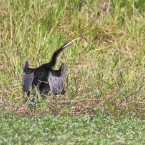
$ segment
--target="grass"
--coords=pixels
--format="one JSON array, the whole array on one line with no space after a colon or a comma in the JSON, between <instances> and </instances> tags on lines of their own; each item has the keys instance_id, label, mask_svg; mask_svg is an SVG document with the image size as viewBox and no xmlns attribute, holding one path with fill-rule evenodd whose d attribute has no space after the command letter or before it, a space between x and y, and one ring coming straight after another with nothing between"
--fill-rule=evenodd
<instances>
[{"instance_id":1,"label":"grass","mask_svg":"<svg viewBox=\"0 0 145 145\"><path fill-rule=\"evenodd\" d=\"M138 122L141 126L145 123L134 118L145 119L145 87L144 83L145 77L144 73L145 69L145 26L144 19L145 13L144 9L145 3L143 0L129 1L115 0L111 0L111 5L109 11L104 12L101 1L92 0L91 2L88 0L60 1L32 0L26 1L15 0L11 1L1 1L0 10L0 60L0 101L1 107L6 109L0 113L4 116L9 112L8 119L12 117L13 123L19 128L19 120L24 120L24 126L32 126L32 122L30 116L35 116L42 124L44 116L52 121L59 129L59 124L63 119L66 124L74 120L80 124L85 117L93 118L93 121L99 119L101 124L102 114L106 114L105 118L111 117L110 121L119 120L113 125L111 124L103 126L100 133L97 142L107 144L111 143L116 144L116 141L120 139L124 143L130 141L132 145L135 137L135 142L143 143L143 137L135 134L140 132L144 135L143 127L138 127ZM31 67L36 67L44 63L49 61L54 51L67 41L80 36L82 38L66 49L58 58L56 68L58 68L63 61L68 67L69 71L69 77L68 81L67 92L65 96L57 96L55 101L52 101L51 96L44 100L40 98L35 109L28 107L29 100L27 100L25 95L21 92L21 85L22 67L25 61L29 60ZM121 138L123 131L127 132L125 123L129 123L132 128L125 141L125 135ZM77 137L72 137L72 143L79 143L87 138L81 137L84 133L80 133L80 141ZM2 127L6 125L5 129L7 133L17 132L13 127L11 131L6 129L8 124L6 121L2 121ZM95 135L92 129L90 142L97 141L93 138ZM85 126L95 125L96 129L98 123L88 122ZM109 132L110 127L110 139L105 139ZM19 145L21 138L15 138ZM121 128L122 125L122 130L117 132L116 128ZM41 125L34 132L40 131ZM51 116L60 116L56 119ZM36 136L32 142L37 141ZM119 134L119 139L114 135ZM30 131L26 127L26 133ZM71 136L66 136L67 140ZM83 116L79 118L74 116ZM131 126L136 123L135 127ZM89 131L89 127L85 130ZM43 137L39 139L43 141ZM29 124L25 125L26 121ZM16 114L20 115L19 118ZM134 135L131 131L135 132ZM60 134L60 131L56 136ZM8 134L8 140L10 138ZM111 142L111 136L113 141ZM108 1L106 0L106 5ZM11 139L15 137L14 135Z\"/></svg>"},{"instance_id":2,"label":"grass","mask_svg":"<svg viewBox=\"0 0 145 145\"><path fill-rule=\"evenodd\" d=\"M0 144L12 144L10 143L17 144L100 144L131 145L144 144L145 140L144 138L145 132L145 122L138 119L130 118L132 119L126 118L116 121L114 119L101 114L96 116L92 121L87 117L83 116L79 117L75 117L66 116L68 117L61 116L53 117L52 115L48 115L41 117L36 116L22 117L10 114L1 109L0 114L2 117L0 121L0 130L1 128L0 137Z\"/></svg>"}]
</instances>

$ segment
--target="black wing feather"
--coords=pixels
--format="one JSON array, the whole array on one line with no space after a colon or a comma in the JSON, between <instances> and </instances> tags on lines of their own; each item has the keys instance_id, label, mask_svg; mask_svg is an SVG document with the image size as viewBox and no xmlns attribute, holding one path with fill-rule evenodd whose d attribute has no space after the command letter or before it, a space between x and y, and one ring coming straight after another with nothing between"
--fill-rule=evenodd
<instances>
[{"instance_id":1,"label":"black wing feather","mask_svg":"<svg viewBox=\"0 0 145 145\"><path fill-rule=\"evenodd\" d=\"M24 65L22 79L22 91L24 92L28 92L30 88L31 85L32 87L32 83L34 78L34 74L35 68L29 68L29 65L27 60Z\"/></svg>"},{"instance_id":2,"label":"black wing feather","mask_svg":"<svg viewBox=\"0 0 145 145\"><path fill-rule=\"evenodd\" d=\"M48 79L48 80L50 87L51 93L54 95L60 94L64 94L65 93L64 86L65 88L65 83L67 79L68 75L68 71L66 66L64 65L66 64L62 64L59 70L60 70L60 74L59 75L54 72L50 72Z\"/></svg>"},{"instance_id":3,"label":"black wing feather","mask_svg":"<svg viewBox=\"0 0 145 145\"><path fill-rule=\"evenodd\" d=\"M34 73L29 74L23 73L22 84L22 91L24 92L28 92L30 88L30 87L32 84L34 77Z\"/></svg>"}]
</instances>

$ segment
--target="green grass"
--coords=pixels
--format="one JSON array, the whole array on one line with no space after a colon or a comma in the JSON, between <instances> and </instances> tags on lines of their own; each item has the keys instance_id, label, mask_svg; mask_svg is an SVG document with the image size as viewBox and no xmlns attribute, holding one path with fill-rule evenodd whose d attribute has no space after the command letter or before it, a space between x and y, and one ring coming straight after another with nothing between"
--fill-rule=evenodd
<instances>
[{"instance_id":1,"label":"green grass","mask_svg":"<svg viewBox=\"0 0 145 145\"><path fill-rule=\"evenodd\" d=\"M33 135L31 128L35 132L32 142L37 142L37 136L42 133L42 137L38 138L40 141L45 142L45 135L47 140L48 133L41 130L46 125L42 125L44 120L50 119L54 124L50 130L52 137L50 134L50 142L57 142L60 136L60 143L66 140L76 144L82 141L82 144L87 144L86 140L88 140L88 144L95 141L99 144L117 144L122 143L135 144L144 142L143 133L143 122L134 118L145 119L145 87L144 83L145 79L145 25L144 21L145 13L144 9L145 3L143 0L124 1L120 0L111 0L111 10L108 12L100 11L101 0L81 0L83 1L76 0L70 1L56 0L52 1L42 0L24 0L26 1L15 0L11 1L3 0L0 5L0 89L0 102L1 108L6 108L1 113L2 119L2 123L1 127L7 132L8 138L2 134L3 139L2 143L14 142L14 144L19 144L24 141L29 142L29 136ZM31 67L36 67L49 61L54 51L67 41L80 36L82 38L64 50L64 51L58 58L56 70L63 61L68 67L69 75L66 96L57 96L55 101L52 101L50 94L45 100L39 98L36 108L28 108L29 100L26 99L26 95L22 94L21 85L22 67L25 61L29 60ZM64 124L71 126L71 122L78 122L81 132L78 136L77 132L77 128L73 128L72 138L66 133L67 129L62 131L65 135L61 135L61 128L65 128L59 125L64 119ZM95 118L92 122L86 121L82 127L81 124L86 117L91 117ZM7 118L16 127L8 128L9 123L5 121L5 114ZM30 116L34 116L40 124L36 127ZM24 126L24 139L16 133L20 127L20 134L23 133L23 124ZM101 132L96 129L99 134L97 136L94 127L96 128L101 124ZM53 134L53 128L56 124L58 135ZM110 116L109 125L106 122L104 126L102 116L106 121ZM89 133L85 134L84 125ZM29 134L25 141L25 134ZM7 111L11 114L7 116ZM126 127L126 124L130 125L130 127ZM95 135L99 138L94 139ZM90 139L86 138L87 134ZM56 118L52 116L60 116ZM75 116L83 116L79 118Z\"/></svg>"},{"instance_id":2,"label":"green grass","mask_svg":"<svg viewBox=\"0 0 145 145\"><path fill-rule=\"evenodd\" d=\"M55 117L51 115L47 115L44 117L32 116L26 117L14 116L6 112L1 109L0 114L2 117L0 120L0 144L89 144L99 144L126 145L139 145L145 143L145 122L138 119L130 118L125 118L119 121L104 115L98 115L91 120L87 117L83 116L79 117L69 117L59 116Z\"/></svg>"}]
</instances>

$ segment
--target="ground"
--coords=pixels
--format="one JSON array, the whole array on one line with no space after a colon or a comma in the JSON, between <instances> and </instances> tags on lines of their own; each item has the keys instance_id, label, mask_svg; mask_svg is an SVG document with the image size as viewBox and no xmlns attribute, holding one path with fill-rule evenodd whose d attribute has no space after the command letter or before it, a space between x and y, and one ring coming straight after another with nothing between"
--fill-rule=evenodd
<instances>
[{"instance_id":1,"label":"ground","mask_svg":"<svg viewBox=\"0 0 145 145\"><path fill-rule=\"evenodd\" d=\"M99 144L142 144L145 142L143 137L144 133L145 103L145 87L144 83L145 79L145 25L144 21L145 13L144 9L145 3L143 0L130 1L114 0L109 1L91 0L93 1L85 0L64 1L60 0L48 1L44 0L38 1L29 0L23 1L16 0L12 1L1 1L0 25L0 83L1 91L0 89L1 121L1 129L3 129L1 137L1 144L6 144L10 143L17 144L32 142L34 145L38 140L43 143L51 142L55 143L62 144L67 140L69 144L88 144L96 142ZM78 37L81 38L64 50L62 54L58 57L57 64L55 69L59 68L60 64L63 62L68 66L69 76L65 96L57 96L54 101L49 93L46 99L39 98L34 108L29 107L29 100L22 92L21 86L22 72L22 68L25 61L28 60L31 67L36 67L49 61L53 52L66 42Z\"/></svg>"}]
</instances>

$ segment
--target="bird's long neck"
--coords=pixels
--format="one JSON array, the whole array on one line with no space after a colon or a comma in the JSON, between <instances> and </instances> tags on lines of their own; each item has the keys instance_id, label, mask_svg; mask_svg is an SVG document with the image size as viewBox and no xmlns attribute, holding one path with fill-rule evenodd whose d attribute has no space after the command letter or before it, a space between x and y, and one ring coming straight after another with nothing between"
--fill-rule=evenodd
<instances>
[{"instance_id":1,"label":"bird's long neck","mask_svg":"<svg viewBox=\"0 0 145 145\"><path fill-rule=\"evenodd\" d=\"M68 46L73 42L71 41L69 41L67 42L57 50L55 51L52 57L50 62L49 63L52 69L54 66L55 66L58 55Z\"/></svg>"}]
</instances>

